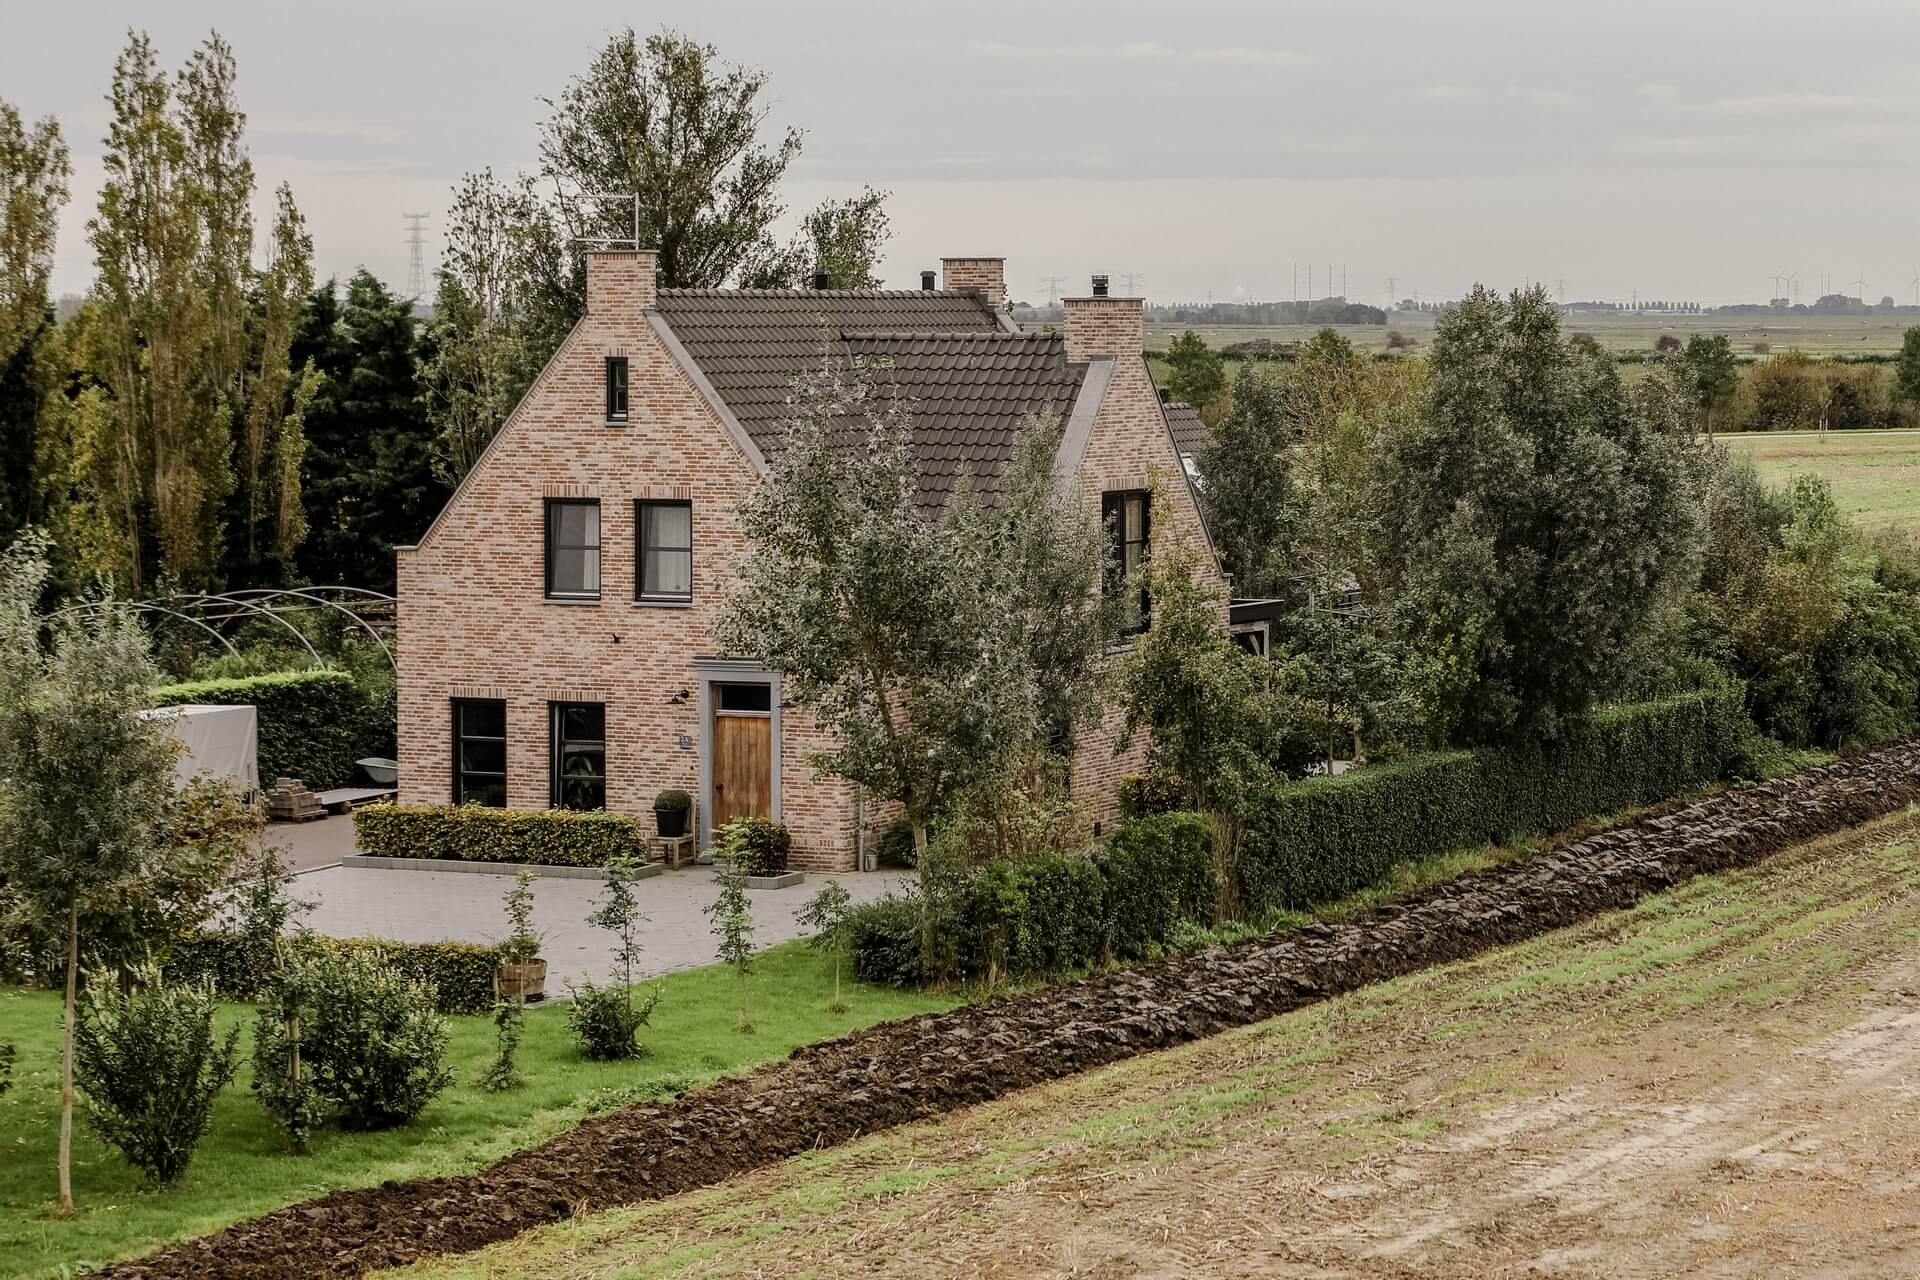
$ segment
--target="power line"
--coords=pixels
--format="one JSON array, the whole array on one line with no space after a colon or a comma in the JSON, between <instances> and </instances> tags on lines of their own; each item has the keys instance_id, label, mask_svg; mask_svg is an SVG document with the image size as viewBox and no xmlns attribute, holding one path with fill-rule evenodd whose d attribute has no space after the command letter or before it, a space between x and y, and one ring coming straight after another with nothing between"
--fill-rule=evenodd
<instances>
[{"instance_id":1,"label":"power line","mask_svg":"<svg viewBox=\"0 0 1920 1280\"><path fill-rule=\"evenodd\" d=\"M1048 287L1048 303L1049 309L1057 304L1058 291L1061 286L1067 282L1069 278L1056 276L1041 277L1041 282Z\"/></svg>"},{"instance_id":2,"label":"power line","mask_svg":"<svg viewBox=\"0 0 1920 1280\"><path fill-rule=\"evenodd\" d=\"M1125 283L1126 295L1131 296L1136 296L1136 281L1145 278L1145 274L1136 272L1120 272L1120 277Z\"/></svg>"}]
</instances>

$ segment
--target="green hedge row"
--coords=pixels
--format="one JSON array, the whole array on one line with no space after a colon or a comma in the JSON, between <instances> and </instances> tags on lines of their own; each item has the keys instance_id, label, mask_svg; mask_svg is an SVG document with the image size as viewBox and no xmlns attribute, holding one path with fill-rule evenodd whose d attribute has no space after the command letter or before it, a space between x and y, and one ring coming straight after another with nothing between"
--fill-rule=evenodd
<instances>
[{"instance_id":1,"label":"green hedge row","mask_svg":"<svg viewBox=\"0 0 1920 1280\"><path fill-rule=\"evenodd\" d=\"M1753 732L1737 689L1729 686L1656 702L1606 708L1573 726L1554 744L1518 749L1488 749L1421 755L1340 775L1284 784L1258 799L1247 814L1239 865L1242 905L1249 914L1333 900L1378 881L1396 863L1531 833L1561 830L1587 818L1670 798L1728 776Z\"/></svg>"},{"instance_id":2,"label":"green hedge row","mask_svg":"<svg viewBox=\"0 0 1920 1280\"><path fill-rule=\"evenodd\" d=\"M359 777L354 761L369 756L392 757L394 736L392 700L371 698L346 671L317 670L209 680L164 686L153 692L155 705L254 705L257 709L258 767L263 787L271 787L278 776L300 778L309 789L319 790L352 785Z\"/></svg>"},{"instance_id":3,"label":"green hedge row","mask_svg":"<svg viewBox=\"0 0 1920 1280\"><path fill-rule=\"evenodd\" d=\"M1094 859L1055 855L1015 862L995 861L978 870L960 892L957 910L960 939L952 950L958 973L933 973L923 950L924 903L918 899L887 898L855 908L851 914L850 943L856 976L876 984L902 986L950 977L1053 975L1087 967L1106 959L1140 959L1167 943L1181 921L1210 922L1218 892L1210 823L1195 813L1165 813L1121 823Z\"/></svg>"},{"instance_id":4,"label":"green hedge row","mask_svg":"<svg viewBox=\"0 0 1920 1280\"><path fill-rule=\"evenodd\" d=\"M605 865L618 856L649 859L650 819L596 811L516 810L467 805L418 806L378 805L356 809L353 814L358 848L362 854L402 858L423 858L588 867Z\"/></svg>"},{"instance_id":5,"label":"green hedge row","mask_svg":"<svg viewBox=\"0 0 1920 1280\"><path fill-rule=\"evenodd\" d=\"M497 947L457 942L408 943L366 939L337 939L309 936L309 945L347 952L376 951L388 966L415 981L429 984L435 989L437 1009L447 1014L473 1014L488 1012L494 1005L494 981L499 961ZM211 979L217 992L230 999L254 999L265 986L268 957L245 935L203 931L175 943L168 953L165 967L168 978L196 982Z\"/></svg>"}]
</instances>

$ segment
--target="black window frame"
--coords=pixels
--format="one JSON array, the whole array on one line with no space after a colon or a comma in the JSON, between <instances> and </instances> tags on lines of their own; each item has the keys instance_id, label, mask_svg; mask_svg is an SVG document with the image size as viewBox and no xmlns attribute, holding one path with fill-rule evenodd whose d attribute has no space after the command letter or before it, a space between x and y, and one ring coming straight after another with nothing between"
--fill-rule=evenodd
<instances>
[{"instance_id":1,"label":"black window frame","mask_svg":"<svg viewBox=\"0 0 1920 1280\"><path fill-rule=\"evenodd\" d=\"M693 600L693 534L692 501L685 499L637 499L634 504L635 574L634 589L636 601L685 603ZM650 590L645 579L648 547L646 514L648 508L678 508L687 511L687 543L685 547L660 547L652 549L664 552L684 552L687 558L687 590L680 593Z\"/></svg>"},{"instance_id":2,"label":"black window frame","mask_svg":"<svg viewBox=\"0 0 1920 1280\"><path fill-rule=\"evenodd\" d=\"M451 740L452 802L457 805L472 803L487 807L508 808L507 791L508 774L507 743L507 705L505 699L454 698L451 707ZM466 769L464 744L470 742L500 743L502 769L498 771ZM467 731L466 715L469 710L479 706L498 707L501 729L500 735L471 733ZM498 780L500 799L497 806L482 800L469 800L469 777Z\"/></svg>"},{"instance_id":3,"label":"black window frame","mask_svg":"<svg viewBox=\"0 0 1920 1280\"><path fill-rule=\"evenodd\" d=\"M605 420L610 423L627 423L630 419L630 367L629 356L606 356L604 380L605 402Z\"/></svg>"},{"instance_id":4,"label":"black window frame","mask_svg":"<svg viewBox=\"0 0 1920 1280\"><path fill-rule=\"evenodd\" d=\"M606 748L606 704L601 702L556 701L549 703L549 808L591 812L606 810L607 767ZM571 749L589 750L598 749L600 768L597 783L599 803L596 807L570 804L562 764ZM601 722L599 739L564 737L565 718L569 711L587 708L598 710Z\"/></svg>"},{"instance_id":5,"label":"black window frame","mask_svg":"<svg viewBox=\"0 0 1920 1280\"><path fill-rule=\"evenodd\" d=\"M1108 535L1108 551L1103 580L1103 589L1111 596L1119 596L1127 577L1127 548L1138 547L1136 565L1143 567L1149 559L1152 522L1152 491L1145 489L1104 490L1101 496L1102 525ZM1150 626L1150 602L1145 585L1140 588L1136 614L1122 627L1123 635L1133 635L1144 632ZM1139 538L1126 538L1125 521L1127 503L1136 498L1142 503Z\"/></svg>"},{"instance_id":6,"label":"black window frame","mask_svg":"<svg viewBox=\"0 0 1920 1280\"><path fill-rule=\"evenodd\" d=\"M544 505L544 548L545 572L544 593L547 599L558 600L597 601L602 599L604 558L604 524L600 517L600 501L596 498L547 498ZM602 585L591 591L556 591L554 580L556 550L592 551L594 555L594 580ZM594 511L595 540L591 545L563 546L557 542L559 526L556 516L559 509L570 506L592 507Z\"/></svg>"}]
</instances>

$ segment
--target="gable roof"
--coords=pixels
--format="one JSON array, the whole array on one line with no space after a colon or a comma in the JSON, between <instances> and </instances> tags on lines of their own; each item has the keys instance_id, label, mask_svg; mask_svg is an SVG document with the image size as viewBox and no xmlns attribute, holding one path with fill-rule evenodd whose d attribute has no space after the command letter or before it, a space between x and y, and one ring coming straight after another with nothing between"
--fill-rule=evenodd
<instances>
[{"instance_id":1,"label":"gable roof","mask_svg":"<svg viewBox=\"0 0 1920 1280\"><path fill-rule=\"evenodd\" d=\"M834 354L866 361L882 385L894 387L915 402L914 439L920 506L932 511L944 505L962 475L971 474L981 495L991 502L1024 416L1040 410L1070 416L1087 366L1066 361L1064 338L1058 334L1009 332L977 293L956 291L811 291L667 289L659 292L656 306L674 336L761 454L773 458L782 444L791 378L819 361L823 345Z\"/></svg>"}]
</instances>

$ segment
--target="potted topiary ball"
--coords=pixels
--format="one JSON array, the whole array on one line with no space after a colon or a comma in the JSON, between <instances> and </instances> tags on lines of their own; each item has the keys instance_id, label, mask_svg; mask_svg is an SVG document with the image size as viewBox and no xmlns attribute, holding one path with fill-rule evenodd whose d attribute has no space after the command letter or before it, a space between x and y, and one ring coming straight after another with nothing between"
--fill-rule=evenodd
<instances>
[{"instance_id":1,"label":"potted topiary ball","mask_svg":"<svg viewBox=\"0 0 1920 1280\"><path fill-rule=\"evenodd\" d=\"M533 928L532 917L534 902L533 887L537 873L530 867L521 871L505 898L504 903L511 931L497 949L496 991L499 999L517 1003L536 1002L544 998L544 982L548 965L539 955L542 938Z\"/></svg>"},{"instance_id":2,"label":"potted topiary ball","mask_svg":"<svg viewBox=\"0 0 1920 1280\"><path fill-rule=\"evenodd\" d=\"M687 833L688 818L692 805L692 797L684 790L665 790L656 795L653 803L658 833L662 837L680 837Z\"/></svg>"}]
</instances>

